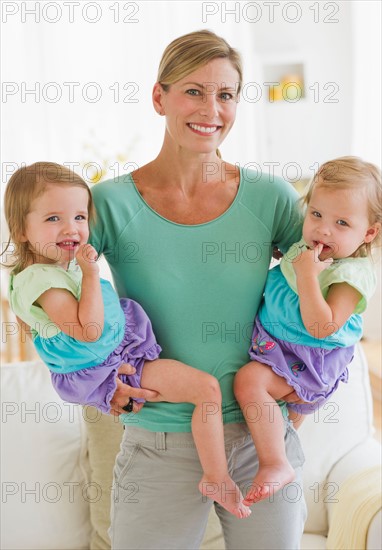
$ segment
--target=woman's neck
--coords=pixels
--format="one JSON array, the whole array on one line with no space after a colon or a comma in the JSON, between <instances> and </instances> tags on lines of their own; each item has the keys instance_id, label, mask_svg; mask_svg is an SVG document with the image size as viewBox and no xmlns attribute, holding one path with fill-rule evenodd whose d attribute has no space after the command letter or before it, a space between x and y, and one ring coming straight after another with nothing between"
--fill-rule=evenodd
<instances>
[{"instance_id":1,"label":"woman's neck","mask_svg":"<svg viewBox=\"0 0 382 550\"><path fill-rule=\"evenodd\" d=\"M150 163L151 167L156 173L158 181L164 181L169 185L184 189L185 191L201 184L215 183L224 180L224 174L222 173L226 164L217 156L216 151L208 153L197 153L178 147L174 151L174 147L170 147L165 141L161 150L156 159Z\"/></svg>"},{"instance_id":2,"label":"woman's neck","mask_svg":"<svg viewBox=\"0 0 382 550\"><path fill-rule=\"evenodd\" d=\"M237 194L240 183L240 171L238 166L228 164L218 157L215 152L208 154L198 154L181 151L169 155L163 147L157 158L132 173L131 176L139 192L149 206L161 216L176 223L190 225L205 223L222 215L232 204Z\"/></svg>"}]
</instances>

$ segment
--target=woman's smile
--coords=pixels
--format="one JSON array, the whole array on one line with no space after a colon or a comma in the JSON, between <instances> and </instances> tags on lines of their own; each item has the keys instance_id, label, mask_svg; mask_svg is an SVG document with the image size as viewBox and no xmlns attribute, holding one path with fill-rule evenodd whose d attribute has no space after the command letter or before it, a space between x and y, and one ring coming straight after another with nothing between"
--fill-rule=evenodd
<instances>
[{"instance_id":1,"label":"woman's smile","mask_svg":"<svg viewBox=\"0 0 382 550\"><path fill-rule=\"evenodd\" d=\"M214 134L221 129L222 126L216 125L211 125L204 123L187 123L187 126L194 132L200 135L207 136Z\"/></svg>"}]
</instances>

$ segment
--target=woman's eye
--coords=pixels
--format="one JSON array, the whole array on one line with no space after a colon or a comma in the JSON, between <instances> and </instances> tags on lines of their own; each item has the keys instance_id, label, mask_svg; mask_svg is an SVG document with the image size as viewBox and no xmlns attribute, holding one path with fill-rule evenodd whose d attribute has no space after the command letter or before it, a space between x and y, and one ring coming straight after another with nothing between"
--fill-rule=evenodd
<instances>
[{"instance_id":1,"label":"woman's eye","mask_svg":"<svg viewBox=\"0 0 382 550\"><path fill-rule=\"evenodd\" d=\"M50 216L47 220L47 221L51 221L54 222L59 220L58 216Z\"/></svg>"},{"instance_id":2,"label":"woman's eye","mask_svg":"<svg viewBox=\"0 0 382 550\"><path fill-rule=\"evenodd\" d=\"M233 95L230 93L226 92L222 92L220 95L221 100L223 101L227 101L233 99Z\"/></svg>"},{"instance_id":3,"label":"woman's eye","mask_svg":"<svg viewBox=\"0 0 382 550\"><path fill-rule=\"evenodd\" d=\"M192 96L196 96L200 95L201 92L199 90L195 89L190 89L186 90L186 92L187 94Z\"/></svg>"},{"instance_id":4,"label":"woman's eye","mask_svg":"<svg viewBox=\"0 0 382 550\"><path fill-rule=\"evenodd\" d=\"M343 220L339 220L338 219L337 224L343 226L348 226L347 222Z\"/></svg>"}]
</instances>

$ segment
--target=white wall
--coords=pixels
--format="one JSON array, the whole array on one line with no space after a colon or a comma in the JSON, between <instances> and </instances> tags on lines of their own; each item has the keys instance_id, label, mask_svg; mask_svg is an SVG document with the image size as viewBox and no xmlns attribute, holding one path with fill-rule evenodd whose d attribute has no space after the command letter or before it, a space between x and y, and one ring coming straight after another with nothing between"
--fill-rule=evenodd
<instances>
[{"instance_id":1,"label":"white wall","mask_svg":"<svg viewBox=\"0 0 382 550\"><path fill-rule=\"evenodd\" d=\"M50 2L36 2L40 7L40 22L35 21L36 15L24 14L25 22L21 20L22 12L9 16L3 28L3 39L8 47L8 55L3 55L3 81L7 82L3 121L3 160L29 163L37 159L54 160L58 162L110 160L111 165L119 155L141 165L151 159L159 152L164 128L164 119L157 116L151 105L151 91L155 80L161 54L167 44L177 36L193 30L208 28L222 35L238 47L246 59L252 46L249 40L244 40L245 32L236 35L237 26L221 22L219 18L208 24L203 22L203 2L120 2L119 22L114 22L116 2L108 1L90 3L98 6L102 14L98 22L92 24L85 21L78 7L73 23L69 23L69 10L65 9L59 21L53 24L43 19L44 7ZM94 81L102 94L100 101L84 100L83 93L95 94L97 88L87 86ZM122 8L136 5L138 11L130 17L136 22L123 22L131 10ZM38 97L21 92L23 88L32 89L38 86L41 91ZM69 85L64 83L79 83L74 88L74 101L70 102ZM63 96L56 102L51 102L58 90ZM54 17L54 9L45 11L48 19ZM119 85L120 93L117 99L115 82ZM126 83L132 83L129 89L123 90ZM90 9L87 16L94 17L94 13ZM248 117L242 117L243 128ZM250 138L247 147L253 151Z\"/></svg>"},{"instance_id":2,"label":"white wall","mask_svg":"<svg viewBox=\"0 0 382 550\"><path fill-rule=\"evenodd\" d=\"M369 1L352 1L353 18L354 60L353 81L354 95L352 143L351 152L381 166L382 147L381 142L381 50L381 15L382 7L381 2ZM381 250L376 256L376 267L378 279L377 290L364 316L365 325L363 334L371 339L381 339L381 333L382 321L381 317L382 287Z\"/></svg>"},{"instance_id":3,"label":"white wall","mask_svg":"<svg viewBox=\"0 0 382 550\"><path fill-rule=\"evenodd\" d=\"M28 163L38 159L85 163L103 158L113 163L118 155L142 165L158 153L164 122L151 108L151 93L161 53L170 40L186 32L201 28L208 28L220 34L240 50L244 57L245 83L255 82L263 88L262 100L252 102L249 94L242 98L235 127L222 148L228 160L241 163L278 161L282 164L293 161L300 163L305 176L311 164L348 152L351 145L352 109L353 92L351 82L353 67L351 2L325 3L338 6L338 12L333 14L328 9L312 10L313 2L280 2L275 6L273 19L267 2L119 2L119 21L114 23L116 3L111 1L87 2L74 10L74 22L69 21L70 10L62 2L19 2L20 6L40 6L36 14L19 12L7 15L7 22L3 26L3 42L7 44L7 55L3 55L3 79L8 91L17 90L14 94L8 93L3 104L3 160ZM269 104L265 101L264 64L300 60L305 63L307 89L316 82L320 88L319 101L315 104L312 91L307 90L308 97L294 104ZM334 98L338 103L325 103L324 99L330 91L321 89L330 81L340 88ZM103 95L99 101L84 100L82 93L95 94L95 87L86 87L95 81ZM94 19L98 11L90 9L82 13L83 5L96 5L101 13L96 23L87 22L85 18ZM22 92L22 88L32 89L40 85L41 92L38 98ZM60 19L55 23L50 22L56 15L54 4L60 4L62 11ZM69 87L66 83L79 83L74 89L74 102L69 101ZM119 102L110 88L116 81L120 88ZM51 102L58 90L63 96L56 102ZM123 91L123 84L133 83L129 90ZM128 91L137 92L126 102ZM299 6L300 13L293 10L293 4Z\"/></svg>"},{"instance_id":4,"label":"white wall","mask_svg":"<svg viewBox=\"0 0 382 550\"><path fill-rule=\"evenodd\" d=\"M266 70L267 66L287 64L302 64L304 71L304 88L305 96L295 102L281 101L270 103L265 97L262 105L263 109L259 114L260 125L255 128L260 130L264 136L260 153L261 162L279 162L280 166L276 170L278 174L289 175L293 179L297 176L298 170L284 168L289 163L296 163L300 168L302 177L311 177L314 172L309 167L348 153L351 146L352 110L353 96L352 81L353 63L351 14L351 2L320 3L306 2L299 2L300 11L293 9L293 3L287 2L284 18L275 16L275 22L255 30L253 35L256 53L263 81L267 78Z\"/></svg>"}]
</instances>

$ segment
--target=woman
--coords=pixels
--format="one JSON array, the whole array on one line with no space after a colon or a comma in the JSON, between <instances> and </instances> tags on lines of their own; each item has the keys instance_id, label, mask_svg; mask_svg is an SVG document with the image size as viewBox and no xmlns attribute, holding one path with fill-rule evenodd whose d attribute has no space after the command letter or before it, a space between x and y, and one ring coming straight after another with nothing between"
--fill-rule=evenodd
<instances>
[{"instance_id":1,"label":"woman","mask_svg":"<svg viewBox=\"0 0 382 550\"><path fill-rule=\"evenodd\" d=\"M212 374L219 380L222 392L227 456L232 476L245 494L250 486L258 465L255 448L232 390L233 376L246 361L253 321L260 302L274 245L284 251L301 236L301 226L295 205L297 196L289 185L277 178L271 180L222 161L218 148L234 124L242 79L240 56L223 39L208 31L199 31L176 39L164 51L153 93L153 102L156 113L167 118L163 145L156 159L132 173L93 188L98 218L91 242L107 258L119 295L137 300L148 313L163 351L161 356L179 360ZM110 534L113 549L175 549L198 548L202 540L212 500L201 496L197 488L201 469L190 431L192 408L189 404L150 403L153 392L120 384L112 400L113 413L120 416L126 428L114 472L114 493ZM305 516L305 507L301 486L301 468L304 460L296 431L285 421L285 440L288 458L296 471L296 479L291 487L256 505L250 518L240 521L216 504L216 510L222 525L227 548L254 549L299 548ZM134 403L134 414L126 414L124 408L131 398L143 397L149 401L145 405ZM217 413L213 403L205 403L205 417ZM129 367L122 367L121 372L130 373Z\"/></svg>"}]
</instances>

